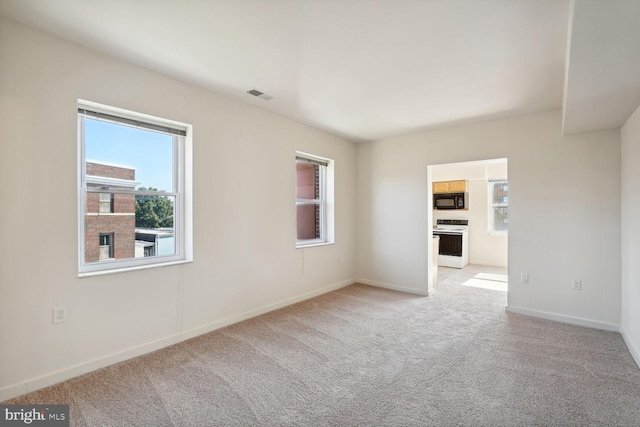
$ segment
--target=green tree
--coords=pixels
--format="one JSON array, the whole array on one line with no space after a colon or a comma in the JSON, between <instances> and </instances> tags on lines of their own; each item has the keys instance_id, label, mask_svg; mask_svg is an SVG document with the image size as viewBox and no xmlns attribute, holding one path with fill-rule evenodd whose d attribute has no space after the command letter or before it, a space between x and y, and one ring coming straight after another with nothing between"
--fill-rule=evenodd
<instances>
[{"instance_id":1,"label":"green tree","mask_svg":"<svg viewBox=\"0 0 640 427\"><path fill-rule=\"evenodd\" d=\"M150 228L173 227L173 205L171 201L167 196L145 195L138 195L136 198L135 217L136 219L135 223L136 227L145 228ZM153 187L141 187L137 190L144 191L158 191L158 189Z\"/></svg>"}]
</instances>

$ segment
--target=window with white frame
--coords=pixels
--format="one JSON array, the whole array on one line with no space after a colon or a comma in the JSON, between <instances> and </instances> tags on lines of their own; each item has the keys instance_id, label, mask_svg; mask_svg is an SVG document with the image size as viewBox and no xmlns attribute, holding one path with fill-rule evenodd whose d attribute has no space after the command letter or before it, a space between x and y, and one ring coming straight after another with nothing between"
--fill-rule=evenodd
<instances>
[{"instance_id":1,"label":"window with white frame","mask_svg":"<svg viewBox=\"0 0 640 427\"><path fill-rule=\"evenodd\" d=\"M187 147L189 126L175 122L88 102L80 102L78 106L79 184L78 208L79 228L79 274L84 275L146 267L190 260L191 249L190 222L190 207L185 200L188 189L185 184L191 165L190 151Z\"/></svg>"},{"instance_id":2,"label":"window with white frame","mask_svg":"<svg viewBox=\"0 0 640 427\"><path fill-rule=\"evenodd\" d=\"M332 243L333 235L333 181L331 160L302 153L296 153L296 173L295 177L296 189L296 243L298 247L308 246L328 243Z\"/></svg>"},{"instance_id":3,"label":"window with white frame","mask_svg":"<svg viewBox=\"0 0 640 427\"><path fill-rule=\"evenodd\" d=\"M489 234L506 234L508 230L508 182L505 180L496 180L494 181L489 181L489 186L488 190L489 198L489 216Z\"/></svg>"}]
</instances>

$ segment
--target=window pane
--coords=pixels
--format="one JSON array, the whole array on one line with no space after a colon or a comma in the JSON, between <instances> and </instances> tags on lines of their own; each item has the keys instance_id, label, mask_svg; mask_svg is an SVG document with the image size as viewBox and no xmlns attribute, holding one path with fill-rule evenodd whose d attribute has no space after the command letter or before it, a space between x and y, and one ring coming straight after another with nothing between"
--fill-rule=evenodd
<instances>
[{"instance_id":1,"label":"window pane","mask_svg":"<svg viewBox=\"0 0 640 427\"><path fill-rule=\"evenodd\" d=\"M175 224L174 220L175 214L175 197L159 195L136 195L135 223L136 247L136 257L141 257L171 255L176 254L175 241Z\"/></svg>"},{"instance_id":2,"label":"window pane","mask_svg":"<svg viewBox=\"0 0 640 427\"><path fill-rule=\"evenodd\" d=\"M500 181L498 182L492 182L489 187L490 191L491 203L489 207L489 215L490 233L495 232L502 234L508 231L508 181Z\"/></svg>"},{"instance_id":3,"label":"window pane","mask_svg":"<svg viewBox=\"0 0 640 427\"><path fill-rule=\"evenodd\" d=\"M113 258L112 257L111 245L101 245L100 247L100 251L99 260L101 261L105 260Z\"/></svg>"},{"instance_id":4,"label":"window pane","mask_svg":"<svg viewBox=\"0 0 640 427\"><path fill-rule=\"evenodd\" d=\"M100 261L114 258L113 257L113 234L100 234L99 239L99 259Z\"/></svg>"},{"instance_id":5,"label":"window pane","mask_svg":"<svg viewBox=\"0 0 640 427\"><path fill-rule=\"evenodd\" d=\"M296 206L297 212L297 239L300 240L318 239L321 237L320 226L320 206L316 204L299 204Z\"/></svg>"},{"instance_id":6,"label":"window pane","mask_svg":"<svg viewBox=\"0 0 640 427\"><path fill-rule=\"evenodd\" d=\"M99 193L99 212L102 213L112 213L113 211L113 194L107 193Z\"/></svg>"},{"instance_id":7,"label":"window pane","mask_svg":"<svg viewBox=\"0 0 640 427\"><path fill-rule=\"evenodd\" d=\"M496 231L508 231L508 207L493 207L493 229Z\"/></svg>"},{"instance_id":8,"label":"window pane","mask_svg":"<svg viewBox=\"0 0 640 427\"><path fill-rule=\"evenodd\" d=\"M177 142L177 137L165 134L92 119L85 118L85 180L87 190L85 212L85 264L110 259L131 259L149 256L176 255L176 244L174 236L175 196L160 195L164 191L173 192L176 186L174 175L174 146ZM157 196L122 192L150 191L159 192ZM110 190L104 192L95 190Z\"/></svg>"},{"instance_id":9,"label":"window pane","mask_svg":"<svg viewBox=\"0 0 640 427\"><path fill-rule=\"evenodd\" d=\"M106 259L130 259L148 256L176 255L174 220L175 216L176 197L171 195L140 195L121 193L113 193L114 212L110 215L100 215L98 210L100 193L88 192L85 214L85 263L91 263ZM110 246L109 250L104 248Z\"/></svg>"},{"instance_id":10,"label":"window pane","mask_svg":"<svg viewBox=\"0 0 640 427\"><path fill-rule=\"evenodd\" d=\"M505 182L495 182L493 189L494 189L493 194L493 204L508 204L508 184Z\"/></svg>"},{"instance_id":11,"label":"window pane","mask_svg":"<svg viewBox=\"0 0 640 427\"><path fill-rule=\"evenodd\" d=\"M320 192L319 183L319 170L320 166L302 162L296 162L296 199L308 199L310 200L319 199Z\"/></svg>"},{"instance_id":12,"label":"window pane","mask_svg":"<svg viewBox=\"0 0 640 427\"><path fill-rule=\"evenodd\" d=\"M104 185L113 179L129 181L124 183L139 188L152 188L163 191L174 192L173 154L174 150L174 137L170 135L92 119L85 118L85 149L87 184L91 183ZM90 177L102 177L108 180L102 180Z\"/></svg>"}]
</instances>

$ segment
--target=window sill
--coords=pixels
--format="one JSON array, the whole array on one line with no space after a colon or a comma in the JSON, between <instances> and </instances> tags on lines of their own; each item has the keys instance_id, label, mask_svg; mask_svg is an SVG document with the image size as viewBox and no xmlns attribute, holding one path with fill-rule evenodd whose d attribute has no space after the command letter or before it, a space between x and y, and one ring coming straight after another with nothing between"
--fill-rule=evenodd
<instances>
[{"instance_id":1,"label":"window sill","mask_svg":"<svg viewBox=\"0 0 640 427\"><path fill-rule=\"evenodd\" d=\"M107 270L103 270L87 272L78 272L78 278L82 278L113 274L141 270L184 264L191 263L194 261L192 260L180 260L176 261L161 262L150 264L127 267L117 268Z\"/></svg>"},{"instance_id":2,"label":"window sill","mask_svg":"<svg viewBox=\"0 0 640 427\"><path fill-rule=\"evenodd\" d=\"M296 249L306 248L308 247L323 246L336 244L334 242L322 241L310 241L307 243L297 243L296 245Z\"/></svg>"}]
</instances>

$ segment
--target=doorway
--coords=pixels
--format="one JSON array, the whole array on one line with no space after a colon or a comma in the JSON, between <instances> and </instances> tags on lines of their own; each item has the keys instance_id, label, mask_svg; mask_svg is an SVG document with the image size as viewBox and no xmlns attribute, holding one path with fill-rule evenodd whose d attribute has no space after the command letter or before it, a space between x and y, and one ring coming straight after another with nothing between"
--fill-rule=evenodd
<instances>
[{"instance_id":1,"label":"doorway","mask_svg":"<svg viewBox=\"0 0 640 427\"><path fill-rule=\"evenodd\" d=\"M439 285L454 284L490 290L508 292L508 220L509 189L508 182L508 160L504 158L433 165L428 165L428 219L429 240L433 243L427 251L430 260L429 291L436 290ZM467 252L468 262L456 264L454 269L448 262L446 257L439 254L440 246L433 237L446 235L443 250L448 247L446 243L453 240L450 233L441 230L439 223L468 223L467 235L468 245ZM464 189L466 200L464 209L434 209L434 186L437 195L449 188ZM440 230L434 233L435 226Z\"/></svg>"}]
</instances>

